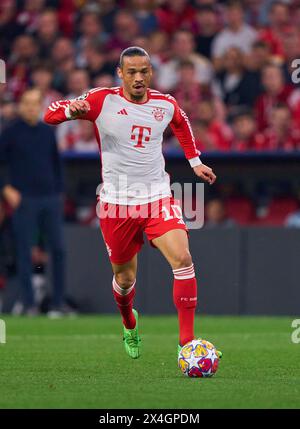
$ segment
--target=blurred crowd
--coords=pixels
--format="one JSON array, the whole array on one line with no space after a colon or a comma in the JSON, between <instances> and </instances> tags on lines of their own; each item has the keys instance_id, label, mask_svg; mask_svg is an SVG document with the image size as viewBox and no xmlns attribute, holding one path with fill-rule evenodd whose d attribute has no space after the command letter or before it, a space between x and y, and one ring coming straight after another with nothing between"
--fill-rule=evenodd
<instances>
[{"instance_id":1,"label":"blurred crowd","mask_svg":"<svg viewBox=\"0 0 300 429\"><path fill-rule=\"evenodd\" d=\"M43 95L43 109L56 100L76 97L93 87L107 87L120 85L116 73L116 66L121 51L131 45L141 46L150 53L154 70L153 87L174 96L191 120L198 148L202 151L291 151L300 149L300 72L296 71L300 64L300 1L251 0L219 2L212 0L0 0L0 57L5 60L7 67L7 85L0 85L0 132L16 116L16 104L26 88L33 86L39 88ZM60 151L94 152L98 150L91 124L87 120L61 124L56 129ZM165 150L171 150L179 144L169 131L166 135Z\"/></svg>"}]
</instances>

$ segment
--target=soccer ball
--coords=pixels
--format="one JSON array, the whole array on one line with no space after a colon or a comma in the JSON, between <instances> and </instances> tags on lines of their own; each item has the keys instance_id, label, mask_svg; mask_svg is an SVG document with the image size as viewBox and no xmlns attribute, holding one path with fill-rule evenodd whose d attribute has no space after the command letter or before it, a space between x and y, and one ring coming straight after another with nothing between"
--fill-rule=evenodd
<instances>
[{"instance_id":1,"label":"soccer ball","mask_svg":"<svg viewBox=\"0 0 300 429\"><path fill-rule=\"evenodd\" d=\"M192 377L212 377L217 371L219 362L219 358L215 346L211 343L200 338L191 341L186 344L180 351L178 355L178 365L180 369L185 376Z\"/></svg>"}]
</instances>

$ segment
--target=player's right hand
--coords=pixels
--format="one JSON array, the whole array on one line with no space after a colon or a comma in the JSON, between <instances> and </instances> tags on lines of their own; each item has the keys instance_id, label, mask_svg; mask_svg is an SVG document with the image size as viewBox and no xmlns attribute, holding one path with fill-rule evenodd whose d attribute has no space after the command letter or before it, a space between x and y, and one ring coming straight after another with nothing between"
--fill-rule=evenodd
<instances>
[{"instance_id":1,"label":"player's right hand","mask_svg":"<svg viewBox=\"0 0 300 429\"><path fill-rule=\"evenodd\" d=\"M90 109L90 105L88 101L84 100L78 100L71 102L69 106L69 110L72 117L75 118L82 115L86 114Z\"/></svg>"}]
</instances>

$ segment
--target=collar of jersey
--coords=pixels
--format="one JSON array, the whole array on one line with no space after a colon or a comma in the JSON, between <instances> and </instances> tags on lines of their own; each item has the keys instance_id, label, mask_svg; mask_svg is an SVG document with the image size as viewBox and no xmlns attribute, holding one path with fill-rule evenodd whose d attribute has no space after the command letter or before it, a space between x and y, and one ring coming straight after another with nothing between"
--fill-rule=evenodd
<instances>
[{"instance_id":1,"label":"collar of jersey","mask_svg":"<svg viewBox=\"0 0 300 429\"><path fill-rule=\"evenodd\" d=\"M149 101L150 97L150 93L148 88L147 90L147 98L145 102L141 103L130 100L126 97L125 96L123 92L123 87L121 87L120 90L120 96L124 98L127 101L131 103L140 105L145 104Z\"/></svg>"}]
</instances>

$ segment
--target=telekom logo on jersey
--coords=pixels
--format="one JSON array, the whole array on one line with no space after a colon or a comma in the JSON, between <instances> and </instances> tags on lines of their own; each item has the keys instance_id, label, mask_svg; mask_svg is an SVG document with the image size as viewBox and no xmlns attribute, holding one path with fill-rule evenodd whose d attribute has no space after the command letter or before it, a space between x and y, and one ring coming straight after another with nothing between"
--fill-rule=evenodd
<instances>
[{"instance_id":1,"label":"telekom logo on jersey","mask_svg":"<svg viewBox=\"0 0 300 429\"><path fill-rule=\"evenodd\" d=\"M137 141L137 144L133 146L136 148L145 148L145 147L142 142L149 142L150 140L151 132L151 128L149 127L137 125L133 125L131 131L131 140L136 141Z\"/></svg>"}]
</instances>

